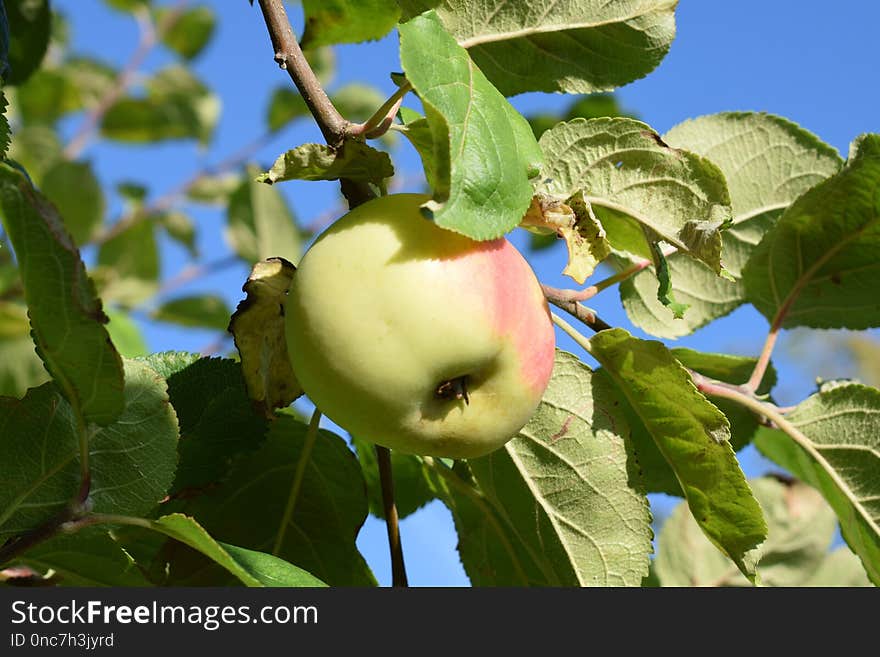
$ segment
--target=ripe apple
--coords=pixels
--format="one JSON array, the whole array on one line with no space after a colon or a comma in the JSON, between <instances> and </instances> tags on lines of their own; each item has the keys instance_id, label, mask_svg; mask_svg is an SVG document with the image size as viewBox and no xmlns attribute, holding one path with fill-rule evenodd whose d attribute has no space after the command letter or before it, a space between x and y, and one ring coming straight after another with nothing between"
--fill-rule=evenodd
<instances>
[{"instance_id":1,"label":"ripe apple","mask_svg":"<svg viewBox=\"0 0 880 657\"><path fill-rule=\"evenodd\" d=\"M531 267L507 239L479 242L442 228L422 216L419 206L429 199L418 194L399 194L376 198L350 211L320 236L304 256L294 276L285 305L286 337L293 370L306 393L324 414L357 437L404 452L455 458L479 457L498 448L515 435L534 413L550 378L556 342L546 302Z\"/></svg>"}]
</instances>

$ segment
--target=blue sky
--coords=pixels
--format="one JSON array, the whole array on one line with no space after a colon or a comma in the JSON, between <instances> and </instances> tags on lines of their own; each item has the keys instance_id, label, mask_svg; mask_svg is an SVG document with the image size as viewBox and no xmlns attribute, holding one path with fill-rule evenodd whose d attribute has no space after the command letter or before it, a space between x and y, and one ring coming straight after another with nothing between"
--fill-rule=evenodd
<instances>
[{"instance_id":1,"label":"blue sky","mask_svg":"<svg viewBox=\"0 0 880 657\"><path fill-rule=\"evenodd\" d=\"M880 88L875 49L880 13L880 3L863 0L840 0L834 4L788 0L739 0L735 3L700 0L681 0L677 13L678 35L668 56L654 73L619 90L621 102L661 133L687 118L726 110L761 110L785 116L821 137L846 155L849 142L859 133L880 131ZM215 141L207 151L188 141L144 148L97 142L83 154L92 161L105 188L130 179L146 182L154 195L164 193L205 165L217 162L263 133L265 108L273 88L290 83L285 73L277 69L259 10L242 0L206 1L219 15L219 28L212 43L194 64L195 71L222 97L223 111ZM467 585L455 549L456 539L448 511L435 502L402 521L402 536L412 585ZM66 14L72 26L73 49L123 65L134 49L138 34L133 20L109 9L99 0L55 0L52 4ZM330 90L351 82L368 82L389 95L395 88L387 73L400 70L395 33L376 43L337 47L337 73ZM742 308L726 318L675 343L701 350L757 354L766 332L767 321L750 308ZM309 224L340 202L335 183L291 183L281 186L301 223ZM140 320L151 351L198 350L214 341L216 334L176 328ZM781 404L794 403L812 391L814 375L839 376L847 371L805 372L780 348L775 360L782 382L775 394ZM358 544L382 584L391 582L384 525L371 517L362 530ZM248 273L243 266L224 270L177 290L178 294L208 291L221 294L232 308L241 298L240 288ZM194 208L190 212L200 228L199 246L205 261L214 261L229 252L222 239L222 212ZM322 141L318 131L311 122L300 122L256 154L256 161L267 166L281 151L307 141ZM552 285L572 285L558 273L564 265L563 252L556 248L530 259L540 279ZM615 291L610 289L591 302L607 322L630 328ZM565 106L571 99L560 95L526 94L512 100L523 113ZM395 165L412 190L418 187L419 161L405 144L394 152ZM163 271L168 278L185 266L185 253L173 244L163 242ZM767 465L749 448L742 453L743 467L750 476L765 472ZM144 71L155 70L174 58L158 49L148 58ZM658 516L667 513L672 500L652 497ZM290 10L296 29L302 24L298 9L293 2ZM565 337L558 342L561 348L581 352ZM79 124L76 116L62 126L68 134ZM111 198L111 217L119 216L120 202ZM524 244L522 235L513 234L514 244Z\"/></svg>"}]
</instances>

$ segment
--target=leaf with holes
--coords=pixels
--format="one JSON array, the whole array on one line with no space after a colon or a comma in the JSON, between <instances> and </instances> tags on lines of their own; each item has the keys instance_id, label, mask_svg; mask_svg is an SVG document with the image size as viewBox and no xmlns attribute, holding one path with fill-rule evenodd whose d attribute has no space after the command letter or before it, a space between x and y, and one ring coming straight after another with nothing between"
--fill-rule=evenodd
<instances>
[{"instance_id":1,"label":"leaf with holes","mask_svg":"<svg viewBox=\"0 0 880 657\"><path fill-rule=\"evenodd\" d=\"M652 260L650 244L662 240L704 262L717 274L721 273L721 230L730 220L730 200L723 174L714 164L698 155L668 147L648 125L629 118L577 119L558 125L544 133L540 141L547 163L539 191L564 202L581 192L600 221L613 248Z\"/></svg>"}]
</instances>

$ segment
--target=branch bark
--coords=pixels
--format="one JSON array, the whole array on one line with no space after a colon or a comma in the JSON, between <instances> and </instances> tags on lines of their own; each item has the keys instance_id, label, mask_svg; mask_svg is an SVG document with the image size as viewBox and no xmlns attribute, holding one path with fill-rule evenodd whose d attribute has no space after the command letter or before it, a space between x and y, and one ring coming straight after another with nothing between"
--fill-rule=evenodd
<instances>
[{"instance_id":1,"label":"branch bark","mask_svg":"<svg viewBox=\"0 0 880 657\"><path fill-rule=\"evenodd\" d=\"M335 147L344 140L349 124L333 105L307 61L294 34L281 0L258 0L267 27L274 51L274 59L282 69L286 70L302 96L328 144Z\"/></svg>"}]
</instances>

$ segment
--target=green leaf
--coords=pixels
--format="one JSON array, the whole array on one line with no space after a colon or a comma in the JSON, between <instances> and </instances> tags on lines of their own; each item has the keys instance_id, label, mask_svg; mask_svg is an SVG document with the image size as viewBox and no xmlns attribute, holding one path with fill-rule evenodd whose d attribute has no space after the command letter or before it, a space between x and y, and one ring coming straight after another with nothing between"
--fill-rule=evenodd
<instances>
[{"instance_id":1,"label":"green leaf","mask_svg":"<svg viewBox=\"0 0 880 657\"><path fill-rule=\"evenodd\" d=\"M74 56L66 59L59 70L65 77L77 99L77 109L85 108L92 109L100 103L117 83L117 77L120 73L111 65L99 60L83 56Z\"/></svg>"},{"instance_id":2,"label":"green leaf","mask_svg":"<svg viewBox=\"0 0 880 657\"><path fill-rule=\"evenodd\" d=\"M393 478L395 503L399 518L402 519L413 513L436 497L435 493L422 461L418 456L400 453L391 449L391 463ZM356 450L366 484L370 513L381 520L385 517L378 463L374 444L352 436L352 442Z\"/></svg>"},{"instance_id":3,"label":"green leaf","mask_svg":"<svg viewBox=\"0 0 880 657\"><path fill-rule=\"evenodd\" d=\"M340 43L355 43L379 39L392 30L401 14L396 0L302 0L305 17L305 28L302 38L302 47L305 49Z\"/></svg>"},{"instance_id":4,"label":"green leaf","mask_svg":"<svg viewBox=\"0 0 880 657\"><path fill-rule=\"evenodd\" d=\"M151 528L187 545L205 555L234 575L246 585L252 587L273 586L317 587L326 585L309 573L277 557L249 550L217 541L193 518L176 513L164 516L150 523Z\"/></svg>"},{"instance_id":5,"label":"green leaf","mask_svg":"<svg viewBox=\"0 0 880 657\"><path fill-rule=\"evenodd\" d=\"M106 327L114 344L121 355L126 358L134 358L146 355L149 350L138 326L127 313L118 310L108 309L107 314L110 320Z\"/></svg>"},{"instance_id":6,"label":"green leaf","mask_svg":"<svg viewBox=\"0 0 880 657\"><path fill-rule=\"evenodd\" d=\"M216 20L213 10L203 4L180 12L162 35L162 43L186 60L191 60L198 56L209 43L215 31L216 25ZM155 23L160 24L167 20L171 12L176 10L165 7L155 9Z\"/></svg>"},{"instance_id":7,"label":"green leaf","mask_svg":"<svg viewBox=\"0 0 880 657\"><path fill-rule=\"evenodd\" d=\"M152 319L188 327L198 327L224 331L229 324L231 313L223 299L216 295L207 294L181 297L165 302L151 313Z\"/></svg>"},{"instance_id":8,"label":"green leaf","mask_svg":"<svg viewBox=\"0 0 880 657\"><path fill-rule=\"evenodd\" d=\"M2 89L0 89L0 158L5 158L10 144L10 127L5 113L8 104L4 93Z\"/></svg>"},{"instance_id":9,"label":"green leaf","mask_svg":"<svg viewBox=\"0 0 880 657\"><path fill-rule=\"evenodd\" d=\"M268 417L272 417L274 409L287 407L304 392L293 371L288 352L286 338L286 328L283 309L295 270L291 263L281 258L270 258L255 264L242 290L247 293L247 298L239 303L229 323L229 331L233 334L236 347L240 355L242 369L249 396L253 404L261 409Z\"/></svg>"},{"instance_id":10,"label":"green leaf","mask_svg":"<svg viewBox=\"0 0 880 657\"><path fill-rule=\"evenodd\" d=\"M134 223L101 245L98 252L97 263L99 268L94 271L99 284L102 298L112 300L124 305L135 305L152 296L157 291L160 272L159 252L154 222L142 220Z\"/></svg>"},{"instance_id":11,"label":"green leaf","mask_svg":"<svg viewBox=\"0 0 880 657\"><path fill-rule=\"evenodd\" d=\"M34 344L30 336L30 328L27 312L27 308L24 304L8 301L0 301L0 396L22 397L28 389L42 384L49 380L49 376L35 350Z\"/></svg>"},{"instance_id":12,"label":"green leaf","mask_svg":"<svg viewBox=\"0 0 880 657\"><path fill-rule=\"evenodd\" d=\"M436 156L441 157L441 165L443 154L435 146L434 137L427 120L416 112L403 106L398 113L406 128L402 132L416 150L421 159L426 179L430 186L435 189L444 184L439 178L440 174L437 168Z\"/></svg>"},{"instance_id":13,"label":"green leaf","mask_svg":"<svg viewBox=\"0 0 880 657\"><path fill-rule=\"evenodd\" d=\"M8 59L9 71L4 77L4 83L8 85L21 84L40 66L48 47L51 30L51 13L48 0L4 0L9 29Z\"/></svg>"},{"instance_id":14,"label":"green leaf","mask_svg":"<svg viewBox=\"0 0 880 657\"><path fill-rule=\"evenodd\" d=\"M235 458L243 454L252 453L262 445L268 428L267 420L255 411L246 393L240 365L228 359L204 358L177 352L150 355L145 361L167 379L169 397L180 423L179 464L171 491L174 495L186 489L199 489L222 481L227 475Z\"/></svg>"},{"instance_id":15,"label":"green leaf","mask_svg":"<svg viewBox=\"0 0 880 657\"><path fill-rule=\"evenodd\" d=\"M540 570L539 580L529 579L532 585L638 586L648 571L652 533L648 503L641 486L632 447L628 443L626 422L617 410L619 393L610 385L594 378L591 371L572 355L558 351L552 380L537 411L517 437L486 457L468 460L476 482L501 518L505 520L517 550L526 552ZM480 549L467 551L462 537L462 561L474 584L515 585L515 579L507 580ZM488 526L479 540L494 540ZM498 579L493 581L489 574L494 570Z\"/></svg>"},{"instance_id":16,"label":"green leaf","mask_svg":"<svg viewBox=\"0 0 880 657\"><path fill-rule=\"evenodd\" d=\"M252 264L270 257L282 257L294 263L298 262L303 248L302 239L291 210L282 194L276 188L256 181L257 169L249 166L246 178L230 197L227 214L226 240L234 251L245 260Z\"/></svg>"},{"instance_id":17,"label":"green leaf","mask_svg":"<svg viewBox=\"0 0 880 657\"><path fill-rule=\"evenodd\" d=\"M721 230L730 219L730 200L723 174L714 164L696 154L671 148L646 124L627 118L578 120L560 124L544 133L540 141L547 162L541 191L564 202L580 190L601 221L613 248L651 259L649 242L663 240L709 265L716 274L721 272Z\"/></svg>"},{"instance_id":18,"label":"green leaf","mask_svg":"<svg viewBox=\"0 0 880 657\"><path fill-rule=\"evenodd\" d=\"M837 514L844 539L859 557L872 582L880 586L880 467L880 390L853 383L845 383L809 397L784 417L794 430L801 433L801 445L779 431L761 428L754 442L763 454L819 490Z\"/></svg>"},{"instance_id":19,"label":"green leaf","mask_svg":"<svg viewBox=\"0 0 880 657\"><path fill-rule=\"evenodd\" d=\"M304 144L286 152L279 157L269 171L257 177L256 181L271 184L295 179L304 180L337 180L341 178L371 183L381 189L385 189L385 179L394 175L394 170L389 155L356 140L348 140L338 147L314 143Z\"/></svg>"},{"instance_id":20,"label":"green leaf","mask_svg":"<svg viewBox=\"0 0 880 657\"><path fill-rule=\"evenodd\" d=\"M4 3L0 1L0 78L7 78L9 71L9 46L10 38L8 20Z\"/></svg>"},{"instance_id":21,"label":"green leaf","mask_svg":"<svg viewBox=\"0 0 880 657\"><path fill-rule=\"evenodd\" d=\"M623 400L622 409L632 430L631 437L638 455L647 492L659 492L683 497L682 489L675 472L661 452L651 435L633 408ZM749 379L757 359L723 354L703 353L684 348L671 349L672 355L683 365L708 377L736 385L742 384ZM709 400L727 417L731 427L731 447L737 452L750 442L760 424L752 412L729 400L708 396ZM776 382L776 373L771 364L766 373L757 393L766 395ZM605 371L599 370L596 376L607 375Z\"/></svg>"},{"instance_id":22,"label":"green leaf","mask_svg":"<svg viewBox=\"0 0 880 657\"><path fill-rule=\"evenodd\" d=\"M147 7L151 4L151 0L103 0L109 6L120 11L131 12L138 9Z\"/></svg>"},{"instance_id":23,"label":"green leaf","mask_svg":"<svg viewBox=\"0 0 880 657\"><path fill-rule=\"evenodd\" d=\"M16 252L38 353L68 400L87 421L108 424L118 416L123 406L123 373L121 359L113 346L103 325L108 321L76 248L56 211L31 185L22 173L4 163L0 168L0 207L4 226Z\"/></svg>"},{"instance_id":24,"label":"green leaf","mask_svg":"<svg viewBox=\"0 0 880 657\"><path fill-rule=\"evenodd\" d=\"M699 352L686 348L673 348L670 352L682 365L710 378L735 385L747 383L757 362L756 358L725 354ZM751 411L732 401L708 395L708 399L726 415L731 425L731 444L735 451L739 451L749 443L759 427L758 419ZM770 363L756 392L760 395L767 395L777 383L777 373Z\"/></svg>"},{"instance_id":25,"label":"green leaf","mask_svg":"<svg viewBox=\"0 0 880 657\"><path fill-rule=\"evenodd\" d=\"M296 91L286 86L277 88L273 91L267 111L266 120L269 131L274 132L279 130L295 119L310 116L310 111L301 95Z\"/></svg>"},{"instance_id":26,"label":"green leaf","mask_svg":"<svg viewBox=\"0 0 880 657\"><path fill-rule=\"evenodd\" d=\"M753 549L765 538L767 529L758 504L754 498L729 442L730 430L728 419L697 390L687 372L662 343L636 339L620 328L598 332L590 341L590 351L613 379L653 438L660 451L675 472L692 513L709 540L725 553L750 580L754 581Z\"/></svg>"},{"instance_id":27,"label":"green leaf","mask_svg":"<svg viewBox=\"0 0 880 657\"><path fill-rule=\"evenodd\" d=\"M844 586L849 587L862 587L871 585L859 560L847 547L841 547L834 551L826 557L810 578L804 582L804 586L817 587Z\"/></svg>"},{"instance_id":28,"label":"green leaf","mask_svg":"<svg viewBox=\"0 0 880 657\"><path fill-rule=\"evenodd\" d=\"M33 181L39 184L45 171L53 166L61 157L62 147L54 130L45 126L23 126L16 131L15 138L10 145L8 157L18 163L26 170Z\"/></svg>"},{"instance_id":29,"label":"green leaf","mask_svg":"<svg viewBox=\"0 0 880 657\"><path fill-rule=\"evenodd\" d=\"M191 257L196 258L198 254L196 239L196 227L192 220L185 214L181 212L172 210L158 215L154 215L155 219L165 230L169 237L182 246L187 249Z\"/></svg>"},{"instance_id":30,"label":"green leaf","mask_svg":"<svg viewBox=\"0 0 880 657\"><path fill-rule=\"evenodd\" d=\"M18 88L16 95L16 103L20 114L25 125L45 124L50 125L66 114L78 110L80 104L76 90L61 71L49 69L39 69L27 81Z\"/></svg>"},{"instance_id":31,"label":"green leaf","mask_svg":"<svg viewBox=\"0 0 880 657\"><path fill-rule=\"evenodd\" d=\"M657 66L666 54L675 35L674 0L654 0L615 2L600 0L578 0L562 3L551 0L514 1L474 0L465 3L448 0L439 4L437 12L444 24L496 87L507 96L529 91L588 93L610 90L645 76ZM419 3L437 6L437 2Z\"/></svg>"},{"instance_id":32,"label":"green leaf","mask_svg":"<svg viewBox=\"0 0 880 657\"><path fill-rule=\"evenodd\" d=\"M104 116L101 125L101 132L107 138L124 142L139 143L178 139L197 139L203 144L210 142L220 114L220 99L184 66L173 65L161 70L146 82L147 93L145 97L124 97L112 105Z\"/></svg>"},{"instance_id":33,"label":"green leaf","mask_svg":"<svg viewBox=\"0 0 880 657\"><path fill-rule=\"evenodd\" d=\"M837 174L813 187L795 201L756 247L743 272L747 297L763 315L782 327L807 326L818 328L839 328L862 329L880 325L880 298L876 293L880 280L880 260L876 256L880 243L880 140L880 134L865 134L854 141L845 167Z\"/></svg>"},{"instance_id":34,"label":"green leaf","mask_svg":"<svg viewBox=\"0 0 880 657\"><path fill-rule=\"evenodd\" d=\"M13 563L21 563L42 574L53 573L53 581L63 586L85 587L106 586L124 586L145 587L151 585L132 559L106 529L96 527L81 530L72 535L61 534L29 550Z\"/></svg>"},{"instance_id":35,"label":"green leaf","mask_svg":"<svg viewBox=\"0 0 880 657\"><path fill-rule=\"evenodd\" d=\"M662 250L656 242L651 242L650 247L652 255L652 259L656 273L658 285L656 297L661 304L672 312L674 319L679 319L683 318L685 311L689 308L688 304L680 303L675 300L670 275L668 263Z\"/></svg>"},{"instance_id":36,"label":"green leaf","mask_svg":"<svg viewBox=\"0 0 880 657\"><path fill-rule=\"evenodd\" d=\"M672 128L662 139L672 146L687 149L713 161L725 175L730 193L734 223L722 233L722 260L725 268L737 279L754 248L790 203L806 190L839 170L842 160L837 152L812 134L783 118L756 112L726 112L692 119ZM690 310L679 320L657 302L655 293L658 283L654 272L647 268L620 285L621 298L630 320L648 333L662 337L672 338L687 334L732 311L745 301L745 287L741 280L733 281L717 277L708 266L679 253L667 256L673 288L678 299L688 304Z\"/></svg>"},{"instance_id":37,"label":"green leaf","mask_svg":"<svg viewBox=\"0 0 880 657\"><path fill-rule=\"evenodd\" d=\"M358 462L343 440L330 432L321 430L310 455L290 522L285 528L278 556L308 571L332 586L375 586L375 579L355 545L356 536L366 517L368 508L365 487ZM189 504L187 508L209 532L221 540L254 550L273 552L305 438L306 425L289 416L279 416L271 425L269 438L259 451L236 462L227 481Z\"/></svg>"},{"instance_id":38,"label":"green leaf","mask_svg":"<svg viewBox=\"0 0 880 657\"><path fill-rule=\"evenodd\" d=\"M222 206L228 205L229 198L241 184L241 177L235 174L217 175L206 175L201 176L188 186L186 192L188 200L197 203Z\"/></svg>"},{"instance_id":39,"label":"green leaf","mask_svg":"<svg viewBox=\"0 0 880 657\"><path fill-rule=\"evenodd\" d=\"M67 229L77 244L82 245L90 241L103 221L105 206L103 191L95 175L89 162L60 161L44 173L41 187L44 194L61 212Z\"/></svg>"},{"instance_id":40,"label":"green leaf","mask_svg":"<svg viewBox=\"0 0 880 657\"><path fill-rule=\"evenodd\" d=\"M538 172L541 155L527 122L491 84L463 50L443 28L435 13L429 12L400 25L400 58L408 79L422 101L433 140L433 165L425 169L435 172L431 180L433 199L424 206L438 225L479 240L495 239L509 231L519 223L531 201L532 189L529 179Z\"/></svg>"},{"instance_id":41,"label":"green leaf","mask_svg":"<svg viewBox=\"0 0 880 657\"><path fill-rule=\"evenodd\" d=\"M76 494L80 486L79 433L75 411L51 382L29 391L23 399L0 398L0 422L4 439L0 444L0 475L5 483L0 489L0 537L16 535L33 528L60 512ZM115 422L101 428L89 429L89 461L91 476L90 502L96 513L143 515L152 510L168 492L177 463L177 420L168 400L164 381L157 373L142 363L125 361L125 407Z\"/></svg>"},{"instance_id":42,"label":"green leaf","mask_svg":"<svg viewBox=\"0 0 880 657\"><path fill-rule=\"evenodd\" d=\"M762 585L787 587L798 586L815 586L814 579L818 573L825 586L850 586L854 574L861 570L858 586L870 585L855 556L847 550L849 558L844 561L841 556L830 557L828 550L833 540L837 522L833 511L815 490L800 482L766 477L750 481L768 524L768 537L760 549L760 558L757 565ZM724 558L704 536L685 505L681 503L667 519L659 536L655 570L662 586L749 586L749 581ZM841 575L842 579L833 580L835 574ZM842 571L847 560L849 568ZM859 569L854 573L852 565Z\"/></svg>"}]
</instances>

